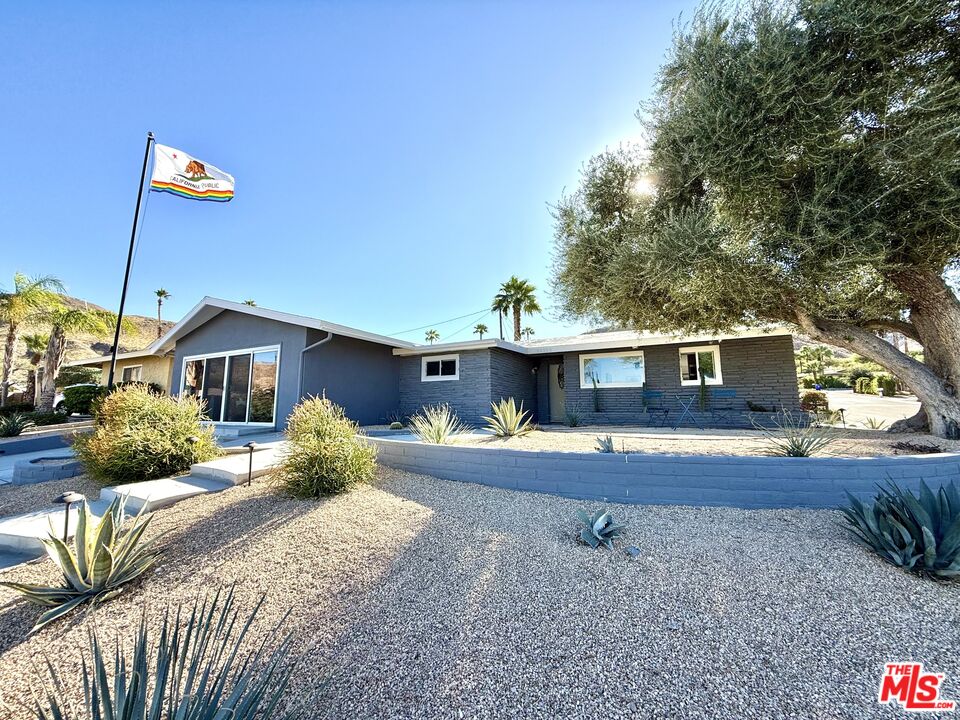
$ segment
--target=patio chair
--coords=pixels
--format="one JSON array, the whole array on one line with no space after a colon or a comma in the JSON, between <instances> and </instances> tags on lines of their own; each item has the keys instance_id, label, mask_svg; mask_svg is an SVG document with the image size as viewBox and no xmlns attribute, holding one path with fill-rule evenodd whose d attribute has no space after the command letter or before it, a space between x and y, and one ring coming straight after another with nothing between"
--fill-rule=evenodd
<instances>
[{"instance_id":1,"label":"patio chair","mask_svg":"<svg viewBox=\"0 0 960 720\"><path fill-rule=\"evenodd\" d=\"M669 409L663 405L664 391L646 390L642 392L644 408L647 415L646 427L664 427L669 413Z\"/></svg>"},{"instance_id":2,"label":"patio chair","mask_svg":"<svg viewBox=\"0 0 960 720\"><path fill-rule=\"evenodd\" d=\"M735 401L737 393L735 389L720 388L712 390L710 394L710 402L709 411L712 423L730 422L735 411Z\"/></svg>"}]
</instances>

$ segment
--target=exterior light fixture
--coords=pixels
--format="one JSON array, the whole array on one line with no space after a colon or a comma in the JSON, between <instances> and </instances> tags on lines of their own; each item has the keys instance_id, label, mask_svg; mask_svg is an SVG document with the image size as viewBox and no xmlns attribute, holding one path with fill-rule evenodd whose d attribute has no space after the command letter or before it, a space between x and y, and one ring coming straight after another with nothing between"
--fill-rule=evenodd
<instances>
[{"instance_id":1,"label":"exterior light fixture","mask_svg":"<svg viewBox=\"0 0 960 720\"><path fill-rule=\"evenodd\" d=\"M249 449L248 479L247 486L249 487L252 483L252 462L253 454L258 444L254 441L251 441L242 446Z\"/></svg>"},{"instance_id":2,"label":"exterior light fixture","mask_svg":"<svg viewBox=\"0 0 960 720\"><path fill-rule=\"evenodd\" d=\"M842 424L845 430L846 427L845 420L845 409L841 408L837 410L840 414Z\"/></svg>"},{"instance_id":3,"label":"exterior light fixture","mask_svg":"<svg viewBox=\"0 0 960 720\"><path fill-rule=\"evenodd\" d=\"M69 518L69 513L71 505L85 500L85 495L73 491L68 491L57 497L53 502L65 505L65 517L64 524L63 541L67 542L68 538Z\"/></svg>"}]
</instances>

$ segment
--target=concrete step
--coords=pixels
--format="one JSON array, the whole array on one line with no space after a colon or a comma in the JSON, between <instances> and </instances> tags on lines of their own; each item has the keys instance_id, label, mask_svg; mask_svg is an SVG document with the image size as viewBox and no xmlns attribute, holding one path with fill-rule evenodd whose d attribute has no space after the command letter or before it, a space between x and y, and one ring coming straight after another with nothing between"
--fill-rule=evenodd
<instances>
[{"instance_id":1,"label":"concrete step","mask_svg":"<svg viewBox=\"0 0 960 720\"><path fill-rule=\"evenodd\" d=\"M35 554L0 551L0 572L16 567L39 557Z\"/></svg>"},{"instance_id":2,"label":"concrete step","mask_svg":"<svg viewBox=\"0 0 960 720\"><path fill-rule=\"evenodd\" d=\"M148 512L172 505L181 500L198 495L225 490L230 484L213 478L190 475L176 478L167 478L108 487L101 490L100 501L108 503L118 496L126 497L125 512L129 514L137 514L145 505Z\"/></svg>"},{"instance_id":3,"label":"concrete step","mask_svg":"<svg viewBox=\"0 0 960 720\"><path fill-rule=\"evenodd\" d=\"M193 465L191 469L191 476L198 478L205 478L235 485L247 482L250 458L248 453L229 455L210 461ZM268 474L279 458L281 447L277 445L253 452L252 465L252 479Z\"/></svg>"},{"instance_id":4,"label":"concrete step","mask_svg":"<svg viewBox=\"0 0 960 720\"><path fill-rule=\"evenodd\" d=\"M58 537L62 537L64 522L64 507L50 507L41 510L0 519L0 553L24 554L34 558L45 553L41 540L47 538L52 528ZM68 538L74 535L79 504L71 506L67 533ZM101 517L108 504L100 500L89 503L90 509L97 518Z\"/></svg>"},{"instance_id":5,"label":"concrete step","mask_svg":"<svg viewBox=\"0 0 960 720\"><path fill-rule=\"evenodd\" d=\"M267 432L271 432L273 428L267 428L254 426L232 425L225 425L213 423L212 426L217 437L224 439L237 438L250 435L259 435Z\"/></svg>"}]
</instances>

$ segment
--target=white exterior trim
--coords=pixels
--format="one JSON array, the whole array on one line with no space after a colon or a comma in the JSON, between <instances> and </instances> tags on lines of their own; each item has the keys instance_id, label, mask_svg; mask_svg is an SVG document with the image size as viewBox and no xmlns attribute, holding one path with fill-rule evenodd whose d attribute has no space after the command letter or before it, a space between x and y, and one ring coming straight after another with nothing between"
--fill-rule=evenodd
<instances>
[{"instance_id":1,"label":"white exterior trim","mask_svg":"<svg viewBox=\"0 0 960 720\"><path fill-rule=\"evenodd\" d=\"M137 365L127 365L120 368L121 382L139 382L142 377L142 370L143 366L141 363ZM123 380L123 377L127 370L138 369L141 371L139 374L138 372L139 377L131 381Z\"/></svg>"},{"instance_id":2,"label":"white exterior trim","mask_svg":"<svg viewBox=\"0 0 960 720\"><path fill-rule=\"evenodd\" d=\"M250 406L249 397L252 387L252 376L253 364L252 355L261 352L269 352L276 351L277 355L274 383L273 423L253 422L226 421L222 420L226 404L222 398L221 403L220 419L210 419L211 422L222 425L253 426L274 427L277 422L277 404L279 396L279 376L281 357L281 346L277 344L268 346L216 352L186 356L182 359L181 374L178 395L183 396L186 364L192 361L223 357L227 358L238 355L251 355L251 364L248 376L248 418ZM206 366L205 365L199 393L201 397L205 389ZM227 378L228 363L225 362L223 391L225 396Z\"/></svg>"},{"instance_id":3,"label":"white exterior trim","mask_svg":"<svg viewBox=\"0 0 960 720\"><path fill-rule=\"evenodd\" d=\"M646 370L644 351L640 350L625 349L617 352L591 353L583 353L578 355L580 389L593 389L593 383L588 381L585 376L584 370L585 360L608 357L640 356L643 363L643 379L639 382L611 383L602 383L598 382L597 389L618 388L640 388L645 384Z\"/></svg>"},{"instance_id":4,"label":"white exterior trim","mask_svg":"<svg viewBox=\"0 0 960 720\"><path fill-rule=\"evenodd\" d=\"M431 382L456 381L460 379L460 358L459 354L447 354L445 355L424 355L421 359L421 382ZM441 375L428 377L426 373L427 362L442 361L454 360L456 364L456 373L452 376L445 376Z\"/></svg>"},{"instance_id":5,"label":"white exterior trim","mask_svg":"<svg viewBox=\"0 0 960 720\"><path fill-rule=\"evenodd\" d=\"M717 386L723 384L722 377L720 344L712 345L688 346L679 348L678 355L678 359L680 363L680 378L681 386L700 386L700 380L683 380L683 373L685 366L683 365L682 356L686 353L712 352L714 356L716 376L714 379L705 381L705 386ZM699 359L697 362L698 376L699 374Z\"/></svg>"}]
</instances>

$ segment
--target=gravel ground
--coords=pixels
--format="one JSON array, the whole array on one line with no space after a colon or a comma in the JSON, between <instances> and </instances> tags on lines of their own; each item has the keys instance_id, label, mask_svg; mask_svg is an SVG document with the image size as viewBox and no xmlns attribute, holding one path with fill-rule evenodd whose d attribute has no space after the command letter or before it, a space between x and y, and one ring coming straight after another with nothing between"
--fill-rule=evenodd
<instances>
[{"instance_id":1,"label":"gravel ground","mask_svg":"<svg viewBox=\"0 0 960 720\"><path fill-rule=\"evenodd\" d=\"M154 620L168 601L190 600L196 593L234 582L244 606L267 592L266 606L254 632L266 633L288 607L298 660L289 696L296 718L852 718L895 718L898 713L875 702L883 662L913 659L946 676L944 698L960 698L960 584L938 584L903 573L849 542L835 511L609 506L630 528L625 541L642 549L635 560L622 551L593 551L574 542L576 501L451 482L385 469L373 485L326 501L306 502L278 497L262 484L189 500L157 513L150 532L168 531L162 563L146 579L96 612L95 622L105 635L133 629L145 604ZM0 718L28 718L31 712L14 706L29 693L29 665L48 653L77 691L79 655L94 616L82 613L27 638L36 611L0 587ZM4 579L52 582L57 574L48 562L6 572Z\"/></svg>"},{"instance_id":2,"label":"gravel ground","mask_svg":"<svg viewBox=\"0 0 960 720\"><path fill-rule=\"evenodd\" d=\"M76 491L93 500L98 498L102 486L86 476L77 476L61 480L47 481L30 485L17 486L10 484L0 485L0 517L19 514L54 506L53 500L63 493L69 491Z\"/></svg>"},{"instance_id":3,"label":"gravel ground","mask_svg":"<svg viewBox=\"0 0 960 720\"><path fill-rule=\"evenodd\" d=\"M612 435L616 449L639 453L733 455L765 455L771 444L761 432L742 430L709 430L704 434L685 431L673 433L668 429L625 429L605 427L595 427L573 430L564 429L536 430L522 437L512 438L506 441L483 435L462 435L455 440L455 444L476 444L534 451L589 452L596 451L598 436ZM823 451L822 455L857 457L903 454L892 446L896 442L907 441L924 445L935 444L947 451L960 452L960 441L943 440L922 434L891 434L880 431L829 429L837 440Z\"/></svg>"}]
</instances>

